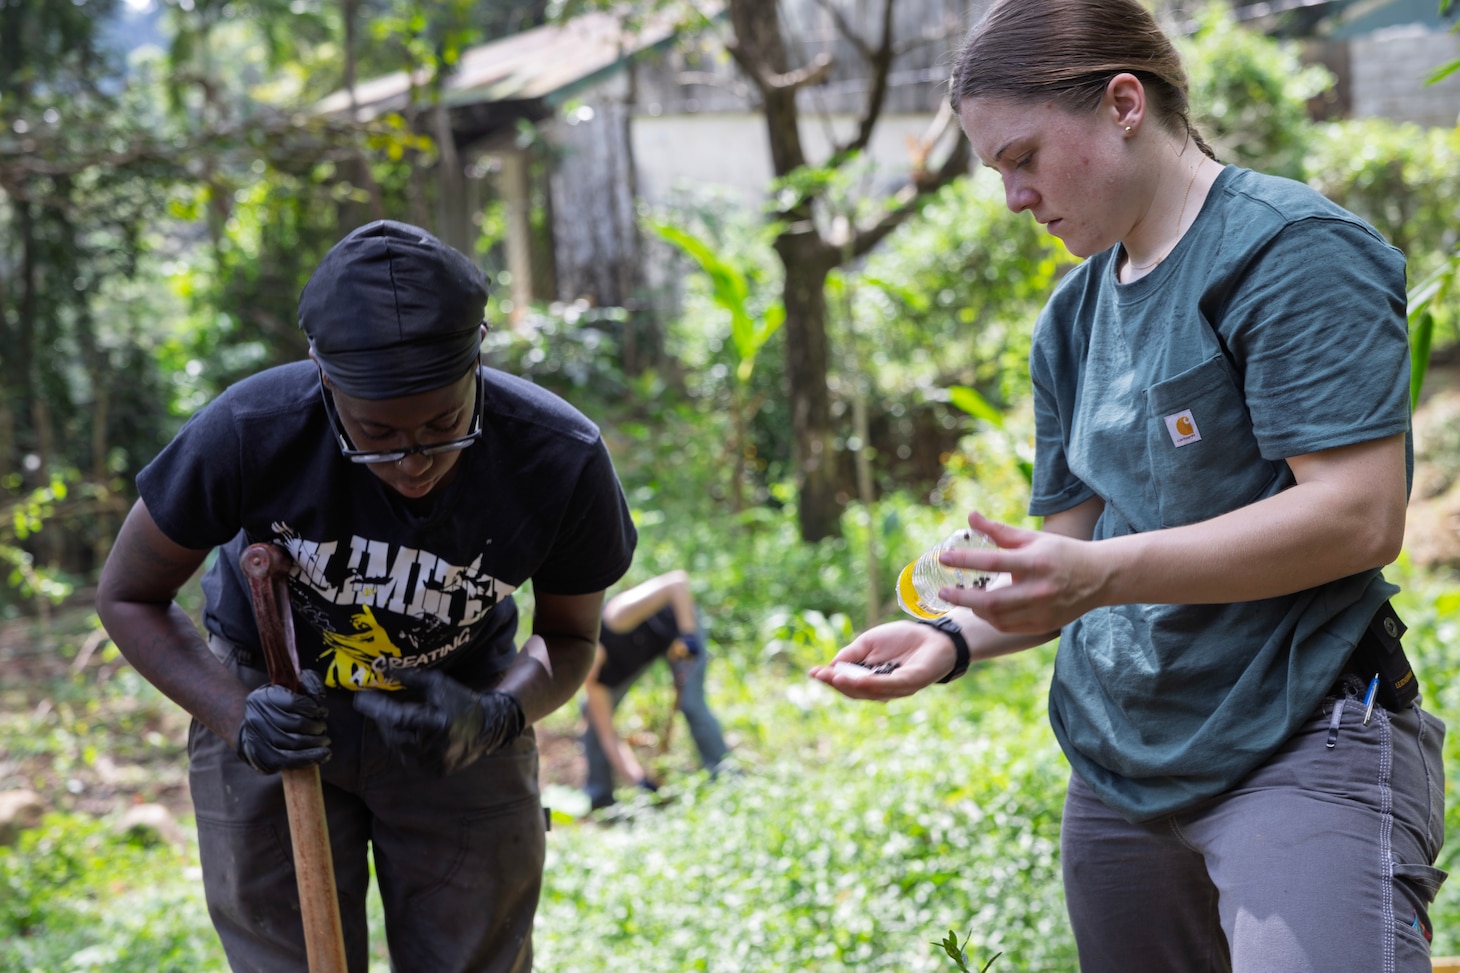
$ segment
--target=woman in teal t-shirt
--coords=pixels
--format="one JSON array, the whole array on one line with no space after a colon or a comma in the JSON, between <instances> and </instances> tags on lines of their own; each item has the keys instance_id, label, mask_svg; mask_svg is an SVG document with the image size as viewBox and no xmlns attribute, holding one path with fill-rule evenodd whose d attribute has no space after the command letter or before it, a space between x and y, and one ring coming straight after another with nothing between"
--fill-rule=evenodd
<instances>
[{"instance_id":1,"label":"woman in teal t-shirt","mask_svg":"<svg viewBox=\"0 0 1460 973\"><path fill-rule=\"evenodd\" d=\"M888 675L818 666L811 674L853 697L889 700L959 676L969 663L1061 638L1050 688L1051 724L1072 768L1061 833L1066 895L1083 971L1428 971L1429 906L1445 875L1432 867L1443 839L1442 722L1424 711L1401 667L1367 703L1379 659L1393 661L1401 629L1381 570L1401 549L1411 466L1404 258L1369 226L1302 184L1220 164L1190 123L1186 79L1176 52L1138 0L998 0L969 35L955 67L950 97L979 161L1000 174L1011 211L1027 211L1085 262L1061 281L1037 324L1031 356L1037 440L1030 514L1045 518L1037 532L969 516L998 548L946 556L949 562L998 574L994 585L943 592L959 608L935 623L893 622L865 632L833 660L900 664Z\"/></svg>"}]
</instances>

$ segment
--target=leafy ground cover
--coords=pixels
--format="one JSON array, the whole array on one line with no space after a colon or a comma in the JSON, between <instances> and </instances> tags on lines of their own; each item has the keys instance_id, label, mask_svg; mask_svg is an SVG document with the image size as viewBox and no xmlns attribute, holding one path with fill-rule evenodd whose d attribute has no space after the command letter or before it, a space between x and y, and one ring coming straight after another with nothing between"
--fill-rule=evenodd
<instances>
[{"instance_id":1,"label":"leafy ground cover","mask_svg":"<svg viewBox=\"0 0 1460 973\"><path fill-rule=\"evenodd\" d=\"M717 644L709 691L736 751L736 771L713 781L696 772L686 733L661 746L670 689L652 678L627 704L635 742L668 783L660 801L626 801L610 817L577 818L576 712L566 708L544 724L544 781L555 818L536 940L538 969L557 971L928 971L957 969L938 943L955 932L974 970L997 954L992 971L1050 971L1076 968L1058 881L1058 821L1065 769L1044 720L1049 649L976 667L963 682L883 706L846 701L803 675L845 635L847 620L834 617L782 623L757 651ZM179 797L183 738L175 709L101 651L80 671L71 671L79 639L71 636L24 684L7 673L0 728L0 785L39 788L57 811L0 856L0 969L23 972L225 970L203 906L185 792ZM1460 686L1451 652L1460 622L1460 594L1447 579L1414 575L1401 602L1431 705L1443 714L1460 712ZM113 824L135 800L159 800L179 811L187 840L181 845L116 832ZM1460 898L1447 888L1436 908L1436 953L1456 952ZM1459 766L1453 736L1445 749L1451 780ZM1459 851L1452 844L1439 864L1448 868ZM376 970L389 969L378 942Z\"/></svg>"},{"instance_id":2,"label":"leafy ground cover","mask_svg":"<svg viewBox=\"0 0 1460 973\"><path fill-rule=\"evenodd\" d=\"M644 761L667 783L659 801L627 800L610 816L585 817L576 707L566 707L539 726L544 792L555 817L536 939L537 969L554 973L955 971L947 940L966 949L968 970L1067 971L1076 968L1059 882L1058 827L1066 769L1045 720L1050 647L977 667L958 683L882 706L847 700L804 676L864 624L865 598L923 538L940 537L957 512L974 506L1016 519L1020 431L993 433L950 461L940 509L915 499L885 498L875 510L849 513L845 538L814 546L798 543L792 511L758 508L736 518L671 503L704 495L683 467L648 456L644 470L623 464L642 540L631 580L673 567L688 567L708 623L712 654L708 693L734 751L735 771L712 781L698 772L687 732L667 729L673 691L666 674L653 670L625 702L624 725ZM54 814L0 854L0 970L22 973L209 973L226 969L203 906L185 779L186 719L100 640L85 598L43 628L29 622L0 628L0 790L28 787L40 792ZM1406 590L1398 601L1429 706L1454 724L1460 709L1460 663L1450 649L1460 635L1460 589L1450 575L1417 570L1404 561L1390 573ZM116 829L124 813L137 802L162 803L180 817L183 838L176 843ZM1446 888L1434 910L1436 954L1460 953L1460 892ZM388 971L378 904L373 904L373 971ZM1460 736L1445 743L1449 779L1460 770ZM1454 869L1459 842L1445 848L1439 866ZM1460 825L1460 806L1446 808L1452 835Z\"/></svg>"},{"instance_id":3,"label":"leafy ground cover","mask_svg":"<svg viewBox=\"0 0 1460 973\"><path fill-rule=\"evenodd\" d=\"M652 680L631 698L633 739L668 783L661 803L627 802L608 818L582 819L572 815L582 772L576 761L576 714L564 710L543 726L546 790L556 808L546 887L537 935L539 970L762 970L940 969L932 943L952 927L983 926L969 953L989 942L1030 955L1038 941L1057 936L1061 912L1056 877L1058 762L1042 729L1040 679L1031 660L1011 690L1009 674L981 673L928 704L908 702L885 707L851 703L805 678L803 669L826 648L805 637L760 664L744 667L724 658L712 671L712 695L737 751L735 771L713 781L698 773L684 732L660 747L669 688ZM93 676L114 664L101 656L80 672L60 663L33 667L34 682L8 682L0 736L4 785L39 789L56 812L0 856L0 969L23 971L144 970L208 971L225 969L203 907L186 794L173 783L183 774L182 722L169 702L117 670L98 686ZM181 817L187 841L182 845L118 833L113 826L128 806L140 800L167 802ZM989 708L978 697L995 690L1009 700Z\"/></svg>"}]
</instances>

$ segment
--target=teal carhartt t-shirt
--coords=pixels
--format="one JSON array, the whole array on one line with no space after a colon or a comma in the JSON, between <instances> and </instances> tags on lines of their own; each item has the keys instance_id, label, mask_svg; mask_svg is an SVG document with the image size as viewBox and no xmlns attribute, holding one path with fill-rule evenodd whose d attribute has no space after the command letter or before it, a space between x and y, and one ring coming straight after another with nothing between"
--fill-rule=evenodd
<instances>
[{"instance_id":1,"label":"teal carhartt t-shirt","mask_svg":"<svg viewBox=\"0 0 1460 973\"><path fill-rule=\"evenodd\" d=\"M1294 484L1284 458L1409 432L1409 376L1404 257L1366 224L1301 183L1229 166L1220 174L1193 226L1161 265L1133 284L1117 283L1118 246L1091 258L1064 278L1039 319L1030 360L1036 400L1037 450L1030 514L1041 516L1065 510L1096 495L1105 501L1096 539L1204 521L1274 494ZM1111 806L1131 820L1150 819L1227 790L1274 752L1315 711L1376 608L1396 589L1374 571L1285 597L1229 605L1125 605L1093 610L1063 629L1049 695L1052 727L1075 771Z\"/></svg>"}]
</instances>

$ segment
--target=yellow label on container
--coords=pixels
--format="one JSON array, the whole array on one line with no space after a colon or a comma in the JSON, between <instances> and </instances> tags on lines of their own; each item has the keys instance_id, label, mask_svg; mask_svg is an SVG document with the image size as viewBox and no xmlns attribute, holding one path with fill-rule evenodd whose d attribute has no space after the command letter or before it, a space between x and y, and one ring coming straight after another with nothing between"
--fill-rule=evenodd
<instances>
[{"instance_id":1,"label":"yellow label on container","mask_svg":"<svg viewBox=\"0 0 1460 973\"><path fill-rule=\"evenodd\" d=\"M900 573L897 584L898 601L903 610L914 617L926 619L935 619L947 614L947 610L937 610L929 607L923 603L915 587L913 576L916 562L909 562Z\"/></svg>"}]
</instances>

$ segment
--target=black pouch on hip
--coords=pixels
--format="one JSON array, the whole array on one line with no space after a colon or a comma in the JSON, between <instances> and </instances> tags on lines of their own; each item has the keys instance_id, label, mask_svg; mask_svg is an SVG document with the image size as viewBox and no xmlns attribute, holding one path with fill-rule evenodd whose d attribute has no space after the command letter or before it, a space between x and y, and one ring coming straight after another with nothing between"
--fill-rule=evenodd
<instances>
[{"instance_id":1,"label":"black pouch on hip","mask_svg":"<svg viewBox=\"0 0 1460 973\"><path fill-rule=\"evenodd\" d=\"M1376 612L1357 644L1347 667L1366 680L1377 672L1379 681L1376 698L1380 705L1391 711L1398 711L1412 704L1419 696L1418 681L1403 650L1401 639L1407 627L1387 600Z\"/></svg>"}]
</instances>

